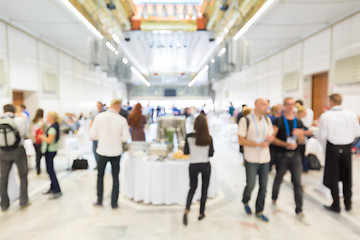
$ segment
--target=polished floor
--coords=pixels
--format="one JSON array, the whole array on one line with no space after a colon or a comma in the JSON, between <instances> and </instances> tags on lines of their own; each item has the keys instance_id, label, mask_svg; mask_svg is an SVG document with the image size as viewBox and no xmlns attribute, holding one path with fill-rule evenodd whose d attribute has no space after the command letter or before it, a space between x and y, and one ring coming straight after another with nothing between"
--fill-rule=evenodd
<instances>
[{"instance_id":1,"label":"polished floor","mask_svg":"<svg viewBox=\"0 0 360 240\"><path fill-rule=\"evenodd\" d=\"M353 210L349 213L344 211L339 214L330 213L323 209L322 205L332 202L314 189L321 178L322 172L312 172L303 175L303 181L305 194L304 201L304 211L306 215L306 220L302 222L295 217L292 187L287 179L283 184L280 193L277 210L272 209L270 195L274 173L270 174L268 191L265 209L265 213L270 219L270 223L264 223L252 216L246 216L241 203L241 197L245 181L244 169L241 156L238 152L238 147L229 135L229 128L226 126L213 132L215 144L215 163L213 167L217 168L219 184L219 193L217 197L208 201L206 213L206 218L201 221L197 221L198 203L193 204L188 226L184 228L182 221L183 206L174 205L170 206L154 206L135 203L120 196L120 209L114 210L110 207L111 174L107 173L105 181L105 190L104 207L93 207L96 197L95 185L96 181L96 171L92 170L71 172L66 170L68 163L64 157L59 157L56 161L56 166L60 182L64 195L56 200L50 200L41 193L47 190L49 182L47 174L44 170L40 176L36 176L34 168L29 171L29 192L31 204L27 209L20 210L18 201L14 202L8 211L0 213L0 240L24 239L39 240L72 239L76 240L87 239L144 239L148 240L157 239L237 239L290 239L294 240L313 239L346 239L353 240L360 239L360 175L360 158L354 158L354 185ZM256 192L255 188L250 206L254 207Z\"/></svg>"}]
</instances>

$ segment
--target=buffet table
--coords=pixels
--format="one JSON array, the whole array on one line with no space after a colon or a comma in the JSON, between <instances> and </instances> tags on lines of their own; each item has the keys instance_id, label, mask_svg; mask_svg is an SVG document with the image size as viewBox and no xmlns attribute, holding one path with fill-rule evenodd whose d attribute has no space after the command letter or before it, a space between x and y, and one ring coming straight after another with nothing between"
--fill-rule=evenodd
<instances>
[{"instance_id":1,"label":"buffet table","mask_svg":"<svg viewBox=\"0 0 360 240\"><path fill-rule=\"evenodd\" d=\"M139 156L133 156L127 152L122 155L121 164L121 193L125 195L127 198L132 199L137 202L141 201L146 204L152 204L156 205L165 204L176 204L185 205L187 195L189 188L189 160L171 160L167 159L160 161L150 160L152 159L149 155ZM217 192L217 180L215 168L213 164L208 192L208 197L213 198ZM201 193L201 175L199 174L198 188L197 189L193 201L200 199Z\"/></svg>"}]
</instances>

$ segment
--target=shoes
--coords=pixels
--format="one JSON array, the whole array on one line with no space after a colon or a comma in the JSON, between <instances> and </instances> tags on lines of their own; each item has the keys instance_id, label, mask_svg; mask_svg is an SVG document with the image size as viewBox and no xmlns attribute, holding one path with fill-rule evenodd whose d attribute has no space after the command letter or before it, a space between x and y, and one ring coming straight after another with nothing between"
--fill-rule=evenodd
<instances>
[{"instance_id":1,"label":"shoes","mask_svg":"<svg viewBox=\"0 0 360 240\"><path fill-rule=\"evenodd\" d=\"M269 220L265 215L261 214L257 214L256 217L265 222L269 222Z\"/></svg>"},{"instance_id":2,"label":"shoes","mask_svg":"<svg viewBox=\"0 0 360 240\"><path fill-rule=\"evenodd\" d=\"M111 207L113 208L111 209L115 209L114 210L119 208L119 205L115 205Z\"/></svg>"},{"instance_id":3,"label":"shoes","mask_svg":"<svg viewBox=\"0 0 360 240\"><path fill-rule=\"evenodd\" d=\"M184 212L183 219L183 223L186 227L188 223L188 216L187 215L189 214L185 213Z\"/></svg>"},{"instance_id":4,"label":"shoes","mask_svg":"<svg viewBox=\"0 0 360 240\"><path fill-rule=\"evenodd\" d=\"M351 211L352 207L351 209L351 206L346 206L345 209L347 211Z\"/></svg>"},{"instance_id":5,"label":"shoes","mask_svg":"<svg viewBox=\"0 0 360 240\"><path fill-rule=\"evenodd\" d=\"M252 213L251 209L248 205L244 205L244 208L247 215L251 215Z\"/></svg>"},{"instance_id":6,"label":"shoes","mask_svg":"<svg viewBox=\"0 0 360 240\"><path fill-rule=\"evenodd\" d=\"M55 193L54 190L50 190L52 189L48 190L48 191L43 193L44 195L48 194L52 194Z\"/></svg>"},{"instance_id":7,"label":"shoes","mask_svg":"<svg viewBox=\"0 0 360 240\"><path fill-rule=\"evenodd\" d=\"M52 196L48 199L53 200L59 198L63 195L62 194L61 192L57 192L59 193L54 193L53 196Z\"/></svg>"},{"instance_id":8,"label":"shoes","mask_svg":"<svg viewBox=\"0 0 360 240\"><path fill-rule=\"evenodd\" d=\"M32 203L28 202L25 204L20 206L21 211L22 210L31 205L31 204Z\"/></svg>"},{"instance_id":9,"label":"shoes","mask_svg":"<svg viewBox=\"0 0 360 240\"><path fill-rule=\"evenodd\" d=\"M324 207L325 209L336 213L340 213L340 208L336 208L331 205L332 206L328 206L324 205Z\"/></svg>"},{"instance_id":10,"label":"shoes","mask_svg":"<svg viewBox=\"0 0 360 240\"><path fill-rule=\"evenodd\" d=\"M97 202L93 204L94 206L99 207L103 207L103 204L98 202Z\"/></svg>"},{"instance_id":11,"label":"shoes","mask_svg":"<svg viewBox=\"0 0 360 240\"><path fill-rule=\"evenodd\" d=\"M298 212L300 213L296 213L296 217L298 220L303 221L305 218L305 216L303 212Z\"/></svg>"},{"instance_id":12,"label":"shoes","mask_svg":"<svg viewBox=\"0 0 360 240\"><path fill-rule=\"evenodd\" d=\"M6 212L7 211L9 207L5 207L7 208L1 208L1 210L2 212Z\"/></svg>"},{"instance_id":13,"label":"shoes","mask_svg":"<svg viewBox=\"0 0 360 240\"><path fill-rule=\"evenodd\" d=\"M198 217L198 219L199 221L203 219L204 217L205 219L205 214L200 214Z\"/></svg>"}]
</instances>

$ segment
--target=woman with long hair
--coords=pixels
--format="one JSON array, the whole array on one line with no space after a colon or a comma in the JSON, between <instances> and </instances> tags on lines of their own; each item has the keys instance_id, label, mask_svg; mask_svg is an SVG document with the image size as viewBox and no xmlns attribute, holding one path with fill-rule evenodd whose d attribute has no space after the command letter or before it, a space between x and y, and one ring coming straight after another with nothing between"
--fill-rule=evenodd
<instances>
[{"instance_id":1,"label":"woman with long hair","mask_svg":"<svg viewBox=\"0 0 360 240\"><path fill-rule=\"evenodd\" d=\"M37 174L39 175L41 171L41 164L40 164L42 156L41 147L42 141L39 135L43 135L43 129L44 123L43 121L44 113L43 109L38 108L35 115L31 123L31 135L34 147L36 154L36 164Z\"/></svg>"},{"instance_id":2,"label":"woman with long hair","mask_svg":"<svg viewBox=\"0 0 360 240\"><path fill-rule=\"evenodd\" d=\"M131 128L131 133L132 141L145 141L145 135L144 128L146 123L146 119L145 116L142 115L142 107L140 103L137 103L131 112L128 118L128 123Z\"/></svg>"},{"instance_id":3,"label":"woman with long hair","mask_svg":"<svg viewBox=\"0 0 360 240\"><path fill-rule=\"evenodd\" d=\"M58 180L57 179L56 174L54 170L54 157L56 156L58 147L57 144L59 137L60 133L59 128L59 118L57 112L49 112L47 116L47 122L49 126L46 132L46 134L41 136L42 142L42 152L45 156L47 172L48 172L51 182L50 189L44 194L54 194L50 199L54 199L58 198L62 195Z\"/></svg>"},{"instance_id":4,"label":"woman with long hair","mask_svg":"<svg viewBox=\"0 0 360 240\"><path fill-rule=\"evenodd\" d=\"M205 216L205 206L207 197L207 193L210 179L211 170L211 166L209 161L209 157L212 157L214 153L213 142L212 138L209 133L208 125L206 115L200 114L195 120L193 133L187 134L185 144L184 150L184 154L190 154L189 177L190 175L190 188L188 193L185 212L183 216L183 224L187 226L188 219L188 215L192 201L194 195L197 187L199 173L201 173L202 181L201 197L200 206L200 212L197 220L202 220Z\"/></svg>"}]
</instances>

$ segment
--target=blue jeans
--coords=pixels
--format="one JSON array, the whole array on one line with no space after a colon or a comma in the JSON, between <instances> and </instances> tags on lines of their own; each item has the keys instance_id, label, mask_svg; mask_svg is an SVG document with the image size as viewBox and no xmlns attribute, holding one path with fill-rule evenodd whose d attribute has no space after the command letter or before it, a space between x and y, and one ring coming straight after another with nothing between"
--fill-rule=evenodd
<instances>
[{"instance_id":1,"label":"blue jeans","mask_svg":"<svg viewBox=\"0 0 360 240\"><path fill-rule=\"evenodd\" d=\"M267 185L268 175L270 168L270 163L258 164L260 163L252 163L245 161L246 177L246 186L243 193L243 197L242 201L244 204L248 204L249 200L250 200L251 194L255 186L256 181L256 177L258 174L259 178L259 189L256 201L256 212L257 214L262 212L264 208L264 204L266 193L266 189Z\"/></svg>"},{"instance_id":2,"label":"blue jeans","mask_svg":"<svg viewBox=\"0 0 360 240\"><path fill-rule=\"evenodd\" d=\"M112 171L113 183L111 199L111 205L114 207L118 205L119 189L119 178L120 166L120 162L121 154L120 156L110 157L103 156L98 154L98 167L97 188L97 201L98 203L102 203L103 199L103 183L104 173L106 166L107 162L111 162Z\"/></svg>"},{"instance_id":3,"label":"blue jeans","mask_svg":"<svg viewBox=\"0 0 360 240\"><path fill-rule=\"evenodd\" d=\"M50 190L55 193L60 193L61 191L58 180L57 179L56 174L54 170L54 157L56 156L57 152L46 152L44 155L45 157L47 172L49 175L51 181Z\"/></svg>"}]
</instances>

